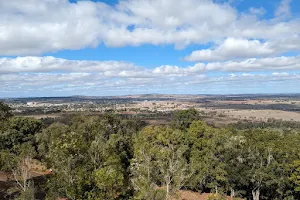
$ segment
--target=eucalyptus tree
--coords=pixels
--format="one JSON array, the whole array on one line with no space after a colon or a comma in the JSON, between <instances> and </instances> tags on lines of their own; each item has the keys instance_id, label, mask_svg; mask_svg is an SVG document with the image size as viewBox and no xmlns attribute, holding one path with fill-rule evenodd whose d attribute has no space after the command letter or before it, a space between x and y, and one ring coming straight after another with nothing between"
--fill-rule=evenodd
<instances>
[{"instance_id":1,"label":"eucalyptus tree","mask_svg":"<svg viewBox=\"0 0 300 200\"><path fill-rule=\"evenodd\" d=\"M226 192L228 184L227 181L227 172L225 169L226 164L224 159L225 151L225 145L230 134L228 130L223 129L219 129L208 126L205 122L201 121L194 121L190 126L187 132L189 134L190 140L192 144L189 160L191 168L195 173L192 177L189 184L190 184L191 188L199 191L209 188L207 189L214 190L217 194L219 188L222 192Z\"/></svg>"},{"instance_id":2,"label":"eucalyptus tree","mask_svg":"<svg viewBox=\"0 0 300 200\"><path fill-rule=\"evenodd\" d=\"M132 163L132 171L133 175L132 182L136 192L135 199L157 199L155 197L160 190L164 190L164 199L168 199L173 195L177 193L190 177L192 174L188 163L184 155L187 150L187 146L185 143L185 135L182 131L160 126L149 126L142 130L136 138L134 145L134 157Z\"/></svg>"}]
</instances>

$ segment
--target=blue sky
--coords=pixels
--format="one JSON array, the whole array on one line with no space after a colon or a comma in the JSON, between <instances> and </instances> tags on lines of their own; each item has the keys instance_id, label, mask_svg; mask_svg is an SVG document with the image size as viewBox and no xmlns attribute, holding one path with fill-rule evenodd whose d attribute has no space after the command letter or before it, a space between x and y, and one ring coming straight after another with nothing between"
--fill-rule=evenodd
<instances>
[{"instance_id":1,"label":"blue sky","mask_svg":"<svg viewBox=\"0 0 300 200\"><path fill-rule=\"evenodd\" d=\"M298 93L300 82L300 0L187 0L183 1L165 0L99 0L89 1L47 0L43 1L32 0L25 3L21 0L13 0L8 2L0 2L0 58L0 97L55 96L84 95L114 95L152 93L185 94L225 94L258 93Z\"/></svg>"}]
</instances>

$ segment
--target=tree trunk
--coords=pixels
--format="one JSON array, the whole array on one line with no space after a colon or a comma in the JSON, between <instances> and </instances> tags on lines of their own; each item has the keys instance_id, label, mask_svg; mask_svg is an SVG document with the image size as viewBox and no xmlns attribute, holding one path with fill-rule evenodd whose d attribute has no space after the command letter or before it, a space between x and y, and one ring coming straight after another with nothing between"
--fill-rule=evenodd
<instances>
[{"instance_id":1,"label":"tree trunk","mask_svg":"<svg viewBox=\"0 0 300 200\"><path fill-rule=\"evenodd\" d=\"M252 189L253 200L259 200L260 193L260 189L254 189L253 191Z\"/></svg>"},{"instance_id":2,"label":"tree trunk","mask_svg":"<svg viewBox=\"0 0 300 200\"><path fill-rule=\"evenodd\" d=\"M167 183L166 186L166 200L168 200L169 196L169 183Z\"/></svg>"},{"instance_id":3,"label":"tree trunk","mask_svg":"<svg viewBox=\"0 0 300 200\"><path fill-rule=\"evenodd\" d=\"M170 199L169 198L170 191L171 177L169 174L169 172L167 172L167 175L165 177L166 191L166 200Z\"/></svg>"},{"instance_id":4,"label":"tree trunk","mask_svg":"<svg viewBox=\"0 0 300 200\"><path fill-rule=\"evenodd\" d=\"M230 195L232 200L235 196L235 192L233 188L231 188L231 194Z\"/></svg>"}]
</instances>

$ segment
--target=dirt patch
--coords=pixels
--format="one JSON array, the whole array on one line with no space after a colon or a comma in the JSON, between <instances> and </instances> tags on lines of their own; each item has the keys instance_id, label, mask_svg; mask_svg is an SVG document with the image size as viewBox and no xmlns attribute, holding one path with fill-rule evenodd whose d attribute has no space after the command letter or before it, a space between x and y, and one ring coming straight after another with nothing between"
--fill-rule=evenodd
<instances>
[{"instance_id":1,"label":"dirt patch","mask_svg":"<svg viewBox=\"0 0 300 200\"><path fill-rule=\"evenodd\" d=\"M215 195L216 194L208 193L203 193L201 194L196 192L185 190L180 190L178 193L178 197L171 198L170 200L206 200L211 196ZM225 196L226 200L231 200L233 199L229 196ZM240 200L242 200L241 198Z\"/></svg>"},{"instance_id":2,"label":"dirt patch","mask_svg":"<svg viewBox=\"0 0 300 200\"><path fill-rule=\"evenodd\" d=\"M8 175L4 172L0 171L0 181L5 182L8 180Z\"/></svg>"},{"instance_id":3,"label":"dirt patch","mask_svg":"<svg viewBox=\"0 0 300 200\"><path fill-rule=\"evenodd\" d=\"M164 119L160 120L144 120L151 125L165 125L169 124L170 121L166 120L162 120Z\"/></svg>"}]
</instances>

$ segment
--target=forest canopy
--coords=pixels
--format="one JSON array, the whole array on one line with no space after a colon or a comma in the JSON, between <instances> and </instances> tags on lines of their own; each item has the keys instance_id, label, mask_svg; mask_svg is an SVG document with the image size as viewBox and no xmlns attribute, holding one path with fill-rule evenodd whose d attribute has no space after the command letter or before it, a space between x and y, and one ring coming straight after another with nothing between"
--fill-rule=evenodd
<instances>
[{"instance_id":1,"label":"forest canopy","mask_svg":"<svg viewBox=\"0 0 300 200\"><path fill-rule=\"evenodd\" d=\"M219 128L206 124L196 110L177 111L173 116L171 123L167 125L148 125L140 119L123 117L109 113L98 116L76 115L67 120L53 120L50 124L31 118L13 116L8 106L0 102L0 170L10 175L11 179L10 186L1 190L2 199L33 199L37 198L48 199L66 198L71 199L120 199L155 200L175 198L180 190L187 190L199 193L214 193L218 195L213 197L222 199L223 194L238 198L255 199L300 199L300 131L296 128L277 126L271 123L267 125L244 125L238 124ZM41 163L50 173L37 179L31 175L32 165L35 161Z\"/></svg>"}]
</instances>

